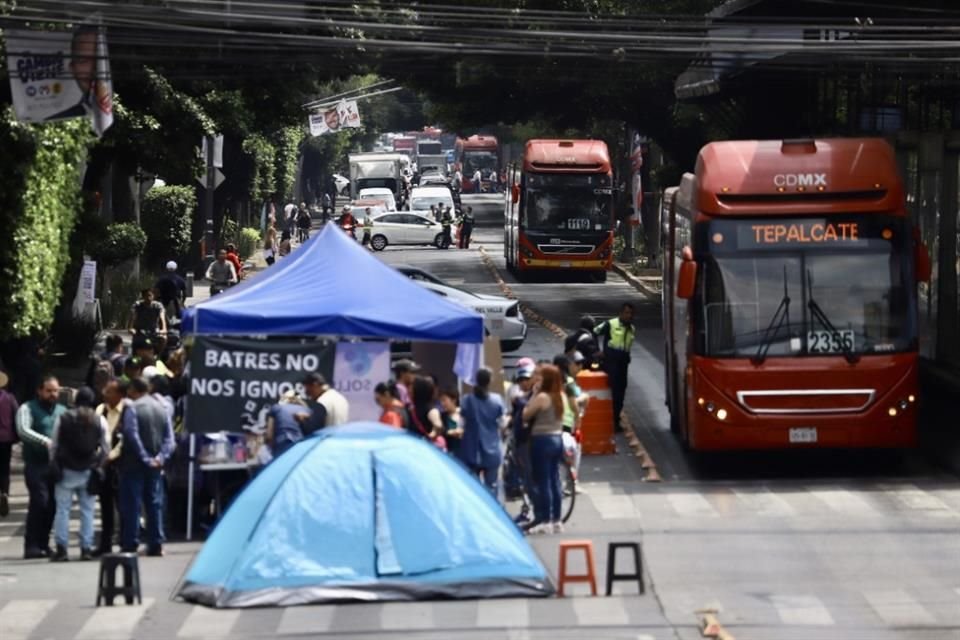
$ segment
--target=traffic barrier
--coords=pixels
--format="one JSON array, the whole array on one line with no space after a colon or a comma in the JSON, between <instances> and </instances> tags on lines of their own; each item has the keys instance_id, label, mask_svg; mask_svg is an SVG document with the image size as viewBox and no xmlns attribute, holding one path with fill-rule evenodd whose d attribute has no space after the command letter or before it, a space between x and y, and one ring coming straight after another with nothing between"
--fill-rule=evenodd
<instances>
[{"instance_id":1,"label":"traffic barrier","mask_svg":"<svg viewBox=\"0 0 960 640\"><path fill-rule=\"evenodd\" d=\"M607 374L602 371L583 370L576 377L577 383L590 398L581 421L581 429L582 439L581 444L583 453L591 455L607 455L616 453L615 438L613 428L613 410L612 395L608 382Z\"/></svg>"},{"instance_id":2,"label":"traffic barrier","mask_svg":"<svg viewBox=\"0 0 960 640\"><path fill-rule=\"evenodd\" d=\"M564 596L565 584L570 583L589 583L591 590L591 595L597 596L597 589L596 574L594 560L593 546L591 540L568 540L560 543L559 550L558 595ZM567 558L570 551L583 551L586 565L586 574L567 574Z\"/></svg>"}]
</instances>

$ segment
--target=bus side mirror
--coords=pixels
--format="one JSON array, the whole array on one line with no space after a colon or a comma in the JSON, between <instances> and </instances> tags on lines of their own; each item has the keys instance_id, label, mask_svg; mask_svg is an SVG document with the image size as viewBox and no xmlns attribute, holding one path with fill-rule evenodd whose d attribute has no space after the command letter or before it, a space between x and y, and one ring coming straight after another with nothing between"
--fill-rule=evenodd
<instances>
[{"instance_id":1,"label":"bus side mirror","mask_svg":"<svg viewBox=\"0 0 960 640\"><path fill-rule=\"evenodd\" d=\"M932 266L927 245L923 241L919 241L914 244L915 274L918 282L929 283L932 275Z\"/></svg>"},{"instance_id":2,"label":"bus side mirror","mask_svg":"<svg viewBox=\"0 0 960 640\"><path fill-rule=\"evenodd\" d=\"M518 204L520 197L520 189L519 185L513 185L511 191L511 198L513 204Z\"/></svg>"},{"instance_id":3,"label":"bus side mirror","mask_svg":"<svg viewBox=\"0 0 960 640\"><path fill-rule=\"evenodd\" d=\"M693 258L692 252L689 247L685 247L682 251L682 261L678 275L676 296L681 299L691 299L694 295L697 272L697 264Z\"/></svg>"}]
</instances>

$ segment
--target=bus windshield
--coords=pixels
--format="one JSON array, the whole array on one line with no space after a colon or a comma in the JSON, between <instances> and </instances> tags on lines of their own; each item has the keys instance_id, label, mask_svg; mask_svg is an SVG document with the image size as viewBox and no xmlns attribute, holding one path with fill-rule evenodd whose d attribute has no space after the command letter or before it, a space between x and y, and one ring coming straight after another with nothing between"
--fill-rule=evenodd
<instances>
[{"instance_id":1,"label":"bus windshield","mask_svg":"<svg viewBox=\"0 0 960 640\"><path fill-rule=\"evenodd\" d=\"M612 198L611 177L604 174L576 175L552 174L526 174L525 179L525 228L532 230L555 230L592 231L609 230L611 226Z\"/></svg>"},{"instance_id":2,"label":"bus windshield","mask_svg":"<svg viewBox=\"0 0 960 640\"><path fill-rule=\"evenodd\" d=\"M464 151L462 172L465 177L472 178L473 174L479 169L485 177L489 173L498 170L498 161L497 156L494 152L488 151L469 151Z\"/></svg>"},{"instance_id":3,"label":"bus windshield","mask_svg":"<svg viewBox=\"0 0 960 640\"><path fill-rule=\"evenodd\" d=\"M779 221L770 229L755 224L745 233L739 221L701 223L698 236L710 250L702 256L701 311L698 317L698 351L706 356L723 357L809 356L895 353L916 348L915 302L911 294L912 268L909 258L906 223L894 218L871 216L871 220L847 221L832 229L837 235L836 243L822 240L831 223L797 219L798 227L791 227L792 221ZM784 240L792 233L794 242Z\"/></svg>"}]
</instances>

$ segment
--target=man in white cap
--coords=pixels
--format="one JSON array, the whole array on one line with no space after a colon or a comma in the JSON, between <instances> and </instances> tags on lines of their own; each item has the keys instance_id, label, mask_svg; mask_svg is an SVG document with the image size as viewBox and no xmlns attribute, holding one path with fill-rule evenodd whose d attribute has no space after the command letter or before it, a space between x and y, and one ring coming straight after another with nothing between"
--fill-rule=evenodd
<instances>
[{"instance_id":1,"label":"man in white cap","mask_svg":"<svg viewBox=\"0 0 960 640\"><path fill-rule=\"evenodd\" d=\"M179 318L186 298L186 282L177 272L177 263L171 260L166 263L166 268L165 273L160 276L156 282L155 287L159 293L159 300L167 311L168 316Z\"/></svg>"}]
</instances>

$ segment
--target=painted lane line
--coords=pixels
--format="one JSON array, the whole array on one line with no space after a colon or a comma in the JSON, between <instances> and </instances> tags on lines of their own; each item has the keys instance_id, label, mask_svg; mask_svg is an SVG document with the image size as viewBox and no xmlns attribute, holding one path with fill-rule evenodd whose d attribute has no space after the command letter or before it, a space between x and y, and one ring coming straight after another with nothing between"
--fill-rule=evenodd
<instances>
[{"instance_id":1,"label":"painted lane line","mask_svg":"<svg viewBox=\"0 0 960 640\"><path fill-rule=\"evenodd\" d=\"M739 501L754 515L776 517L790 517L796 515L795 511L786 500L765 488L760 491L747 491L735 488L733 491Z\"/></svg>"},{"instance_id":2,"label":"painted lane line","mask_svg":"<svg viewBox=\"0 0 960 640\"><path fill-rule=\"evenodd\" d=\"M36 628L53 609L57 605L57 600L10 600L0 611L0 637L4 640L22 640L27 638L32 630Z\"/></svg>"},{"instance_id":3,"label":"painted lane line","mask_svg":"<svg viewBox=\"0 0 960 640\"><path fill-rule=\"evenodd\" d=\"M821 501L832 510L847 515L877 515L877 510L867 502L864 498L857 494L847 490L833 489L809 489L810 494Z\"/></svg>"},{"instance_id":4,"label":"painted lane line","mask_svg":"<svg viewBox=\"0 0 960 640\"><path fill-rule=\"evenodd\" d=\"M771 600L776 609L781 620L785 624L803 626L830 626L836 624L828 610L817 597L810 595L772 595Z\"/></svg>"},{"instance_id":5,"label":"painted lane line","mask_svg":"<svg viewBox=\"0 0 960 640\"><path fill-rule=\"evenodd\" d=\"M668 501L675 512L679 515L687 517L717 517L719 515L709 501L701 495L696 493L672 493L667 496Z\"/></svg>"},{"instance_id":6,"label":"painted lane line","mask_svg":"<svg viewBox=\"0 0 960 640\"><path fill-rule=\"evenodd\" d=\"M893 589L889 590L871 590L862 592L864 596L877 615L890 627L920 626L936 624L936 619L926 609L915 600L903 589Z\"/></svg>"},{"instance_id":7,"label":"painted lane line","mask_svg":"<svg viewBox=\"0 0 960 640\"><path fill-rule=\"evenodd\" d=\"M530 627L530 613L527 599L489 599L478 601L476 628L501 628L505 627L522 628Z\"/></svg>"},{"instance_id":8,"label":"painted lane line","mask_svg":"<svg viewBox=\"0 0 960 640\"><path fill-rule=\"evenodd\" d=\"M586 597L573 597L572 601L573 609L577 619L578 626L585 627L614 626L624 626L629 624L629 618L625 606L625 599L621 597L608 597L604 598Z\"/></svg>"},{"instance_id":9,"label":"painted lane line","mask_svg":"<svg viewBox=\"0 0 960 640\"><path fill-rule=\"evenodd\" d=\"M436 627L434 616L434 604L430 602L394 602L384 604L381 610L380 629L385 630L400 631L412 629L432 629Z\"/></svg>"},{"instance_id":10,"label":"painted lane line","mask_svg":"<svg viewBox=\"0 0 960 640\"><path fill-rule=\"evenodd\" d=\"M902 510L919 511L934 517L949 518L960 518L960 514L955 511L938 497L911 484L898 485L881 484L877 487Z\"/></svg>"},{"instance_id":11,"label":"painted lane line","mask_svg":"<svg viewBox=\"0 0 960 640\"><path fill-rule=\"evenodd\" d=\"M98 608L87 620L85 624L75 636L75 640L123 640L128 638L135 637L133 632L139 622L155 602L155 598L143 598L143 605L128 605Z\"/></svg>"}]
</instances>

